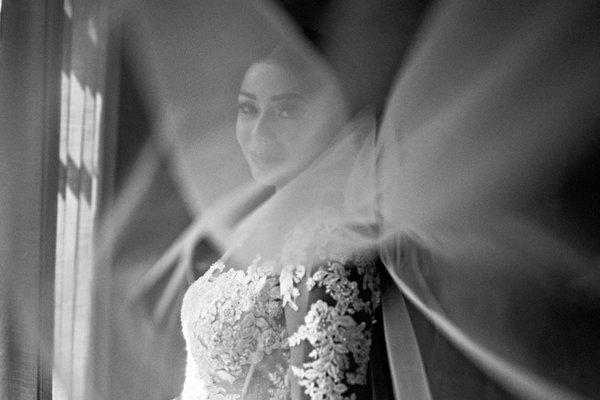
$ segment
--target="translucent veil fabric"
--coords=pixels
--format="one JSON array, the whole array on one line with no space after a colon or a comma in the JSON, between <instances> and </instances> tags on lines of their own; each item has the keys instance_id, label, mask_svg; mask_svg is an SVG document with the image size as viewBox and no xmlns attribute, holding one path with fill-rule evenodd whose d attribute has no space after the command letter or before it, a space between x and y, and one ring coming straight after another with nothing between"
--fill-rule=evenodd
<instances>
[{"instance_id":1,"label":"translucent veil fabric","mask_svg":"<svg viewBox=\"0 0 600 400\"><path fill-rule=\"evenodd\" d=\"M343 228L347 248L378 250L388 283L382 306L384 340L394 398L405 400L470 398L468 394L440 393L436 386L441 377L428 364L410 309L418 313L482 374L512 397L527 399L597 399L600 392L600 289L597 239L565 211L563 185L571 170L599 148L597 131L600 113L600 7L589 2L439 1L431 6L417 32L387 37L376 29L364 29L372 41L391 48L411 46L406 56L392 60L344 38L349 10L360 10L356 3L333 2L319 28L324 34L320 53L282 8L269 2L181 1L171 3L148 1L133 5L123 24L130 36L129 50L156 117L150 151L146 152L102 222L98 251L100 262L114 263L114 251L124 232L129 232L127 246L138 249L120 261L119 270L134 266L142 271L120 288L124 302L112 308L122 348L132 352L128 365L140 364L114 392L123 398L160 398L182 382L154 379L182 372L183 359L168 353L174 337L160 349L140 349L141 337L158 336L161 330L176 336L178 315L178 300L192 276L199 249L218 257L235 246L239 236L251 231L241 256L279 251L285 232L309 218L330 219ZM286 42L311 64L325 84L336 84L346 96L345 108L330 108L345 121L326 146L286 185L277 190L254 181L235 137L238 89L255 53L274 42ZM156 158L167 160L171 176L194 221L173 241L172 230L156 225L150 245L134 234L141 221L127 209L145 206L134 193L156 170ZM387 101L382 111L373 87L381 87L381 70L396 68L396 82L386 87ZM140 328L140 308L130 306L150 299L151 322ZM146 192L155 204L168 197L164 191ZM161 240L167 251L157 256L149 246ZM367 16L386 14L383 8Z\"/></svg>"},{"instance_id":2,"label":"translucent veil fabric","mask_svg":"<svg viewBox=\"0 0 600 400\"><path fill-rule=\"evenodd\" d=\"M590 245L591 235L577 226L578 222L566 212L561 185L574 165L598 149L599 54L598 8L586 3L543 2L532 4L501 3L441 2L395 86L380 133L379 177L384 241L382 256L400 290L465 354L509 392L523 398L595 398L598 394L598 352L597 333L598 292L591 288L598 275L597 245Z\"/></svg>"}]
</instances>

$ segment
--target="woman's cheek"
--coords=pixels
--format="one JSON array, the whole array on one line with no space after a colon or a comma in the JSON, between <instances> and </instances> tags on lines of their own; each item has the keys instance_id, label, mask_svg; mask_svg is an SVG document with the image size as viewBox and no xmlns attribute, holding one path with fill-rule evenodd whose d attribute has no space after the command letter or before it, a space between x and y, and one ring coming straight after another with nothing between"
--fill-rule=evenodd
<instances>
[{"instance_id":1,"label":"woman's cheek","mask_svg":"<svg viewBox=\"0 0 600 400\"><path fill-rule=\"evenodd\" d=\"M304 128L305 135L299 135L300 143L295 144L297 148L302 148L305 156L312 158L317 154L324 150L324 144L325 142L324 137L325 133L323 130L323 126L315 121L311 121L311 123L308 123Z\"/></svg>"},{"instance_id":2,"label":"woman's cheek","mask_svg":"<svg viewBox=\"0 0 600 400\"><path fill-rule=\"evenodd\" d=\"M285 137L280 140L280 142L285 149L290 162L295 163L305 157L309 149L307 145L307 140L313 132L308 131L306 125L295 125L291 130L289 125L285 131Z\"/></svg>"},{"instance_id":3,"label":"woman's cheek","mask_svg":"<svg viewBox=\"0 0 600 400\"><path fill-rule=\"evenodd\" d=\"M242 148L244 150L246 150L249 142L249 131L247 126L239 117L238 120L236 124L236 137L239 144Z\"/></svg>"}]
</instances>

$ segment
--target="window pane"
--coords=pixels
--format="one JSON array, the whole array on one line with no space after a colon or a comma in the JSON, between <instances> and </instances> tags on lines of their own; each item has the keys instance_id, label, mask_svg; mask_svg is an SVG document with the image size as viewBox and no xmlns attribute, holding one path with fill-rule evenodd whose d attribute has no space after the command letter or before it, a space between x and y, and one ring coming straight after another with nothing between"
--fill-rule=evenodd
<instances>
[{"instance_id":1,"label":"window pane","mask_svg":"<svg viewBox=\"0 0 600 400\"><path fill-rule=\"evenodd\" d=\"M53 400L88 399L86 377L90 361L92 312L94 268L93 240L100 192L100 154L103 141L102 126L106 62L107 22L107 3L87 0L64 1L63 16L64 20L61 86L60 167L56 252L55 307L54 341L55 357L53 373Z\"/></svg>"}]
</instances>

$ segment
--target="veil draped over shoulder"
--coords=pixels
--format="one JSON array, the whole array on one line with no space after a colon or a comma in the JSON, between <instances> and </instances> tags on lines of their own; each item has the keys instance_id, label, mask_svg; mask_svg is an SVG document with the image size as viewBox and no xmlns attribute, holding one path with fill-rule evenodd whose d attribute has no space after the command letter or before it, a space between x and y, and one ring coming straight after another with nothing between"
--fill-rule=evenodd
<instances>
[{"instance_id":1,"label":"veil draped over shoulder","mask_svg":"<svg viewBox=\"0 0 600 400\"><path fill-rule=\"evenodd\" d=\"M420 17L410 6L394 8L392 16L406 12L421 23L415 33L400 23L394 35L376 24L386 20L384 6L367 2L375 11L365 12L357 2L332 2L318 28L329 33L319 44L327 55L324 59L283 9L267 1L151 1L132 7L124 21L135 72L155 108L156 122L148 151L103 219L98 248L99 259L126 266L146 265L119 300L99 298L115 310L125 354L143 353L137 330L143 329L145 337L176 334L179 302L186 285L207 268L196 260L210 253L214 260L243 241L242 256L277 253L285 244L285 233L298 226L315 226L326 220L336 225L347 248L378 252L383 284L381 354L389 368L390 398L413 400L482 398L563 399L597 398L600 391L600 287L598 218L588 211L599 206L588 199L598 194L594 180L577 185L588 174L599 149L600 93L600 7L590 2L437 1ZM289 43L328 80L340 82L347 99L347 121L319 156L285 186L276 191L253 181L234 134L239 84L255 52L275 40ZM160 259L145 259L143 239L131 234L124 242L138 250L115 262L114 250L124 230L134 233L139 220L127 217L132 204L131 191L152 173L144 166L155 156L168 161L170 175L194 220ZM157 350L128 382L113 381L125 398L154 394L174 384L152 377L182 375L182 368ZM139 308L130 307L143 301L152 323L140 324ZM356 27L364 36L358 41L350 26L362 16L369 28ZM159 203L165 191L145 193ZM155 240L163 234L161 226L154 227Z\"/></svg>"}]
</instances>

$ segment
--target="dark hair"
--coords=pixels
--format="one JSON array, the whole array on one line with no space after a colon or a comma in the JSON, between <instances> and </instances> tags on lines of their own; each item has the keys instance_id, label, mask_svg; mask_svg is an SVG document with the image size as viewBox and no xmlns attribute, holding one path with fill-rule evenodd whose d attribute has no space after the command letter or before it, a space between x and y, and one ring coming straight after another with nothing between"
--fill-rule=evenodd
<instances>
[{"instance_id":1,"label":"dark hair","mask_svg":"<svg viewBox=\"0 0 600 400\"><path fill-rule=\"evenodd\" d=\"M325 64L334 75L338 85L343 94L352 114L359 112L365 105L362 100L362 96L363 84L359 71L353 63L353 58L349 55L341 44L332 38L312 29L303 29L303 34L309 45L319 57L319 62ZM249 65L259 62L272 62L277 63L287 69L297 77L310 89L317 89L321 84L322 75L318 73L316 64L312 63L289 43L279 40L261 48L254 56L253 61Z\"/></svg>"},{"instance_id":2,"label":"dark hair","mask_svg":"<svg viewBox=\"0 0 600 400\"><path fill-rule=\"evenodd\" d=\"M299 80L304 88L309 92L316 91L321 85L322 77L318 72L317 65L313 63L304 56L297 50L287 43L279 41L270 44L259 51L251 64L262 63L273 63L279 65L292 74L295 78Z\"/></svg>"},{"instance_id":3,"label":"dark hair","mask_svg":"<svg viewBox=\"0 0 600 400\"><path fill-rule=\"evenodd\" d=\"M352 59L342 46L332 38L314 30L306 29L302 31L309 47L314 50L314 54L319 56L319 64L326 65L333 74L342 93L351 116L359 112L366 106L362 97L363 85L362 78L358 73L359 69L353 64ZM251 52L250 57L247 61L241 74L240 85L246 71L251 65L262 62L272 62L280 65L300 80L300 81L308 91L317 89L322 86L323 75L319 73L317 64L312 62L289 42L284 39L278 39Z\"/></svg>"}]
</instances>

